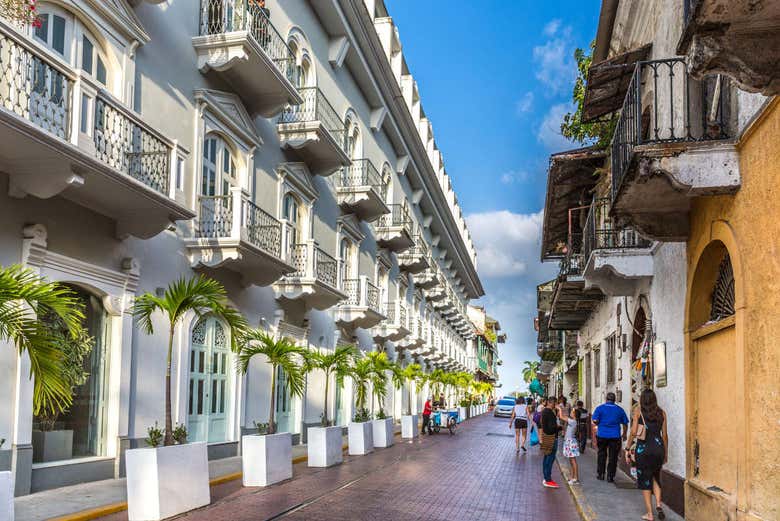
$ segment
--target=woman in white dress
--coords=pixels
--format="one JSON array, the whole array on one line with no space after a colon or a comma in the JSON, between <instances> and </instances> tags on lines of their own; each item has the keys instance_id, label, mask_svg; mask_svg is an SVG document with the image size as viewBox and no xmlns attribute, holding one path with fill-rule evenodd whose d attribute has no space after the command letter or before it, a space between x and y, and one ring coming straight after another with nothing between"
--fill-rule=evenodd
<instances>
[{"instance_id":1,"label":"woman in white dress","mask_svg":"<svg viewBox=\"0 0 780 521\"><path fill-rule=\"evenodd\" d=\"M579 484L578 468L577 459L580 456L579 443L577 439L577 428L579 417L579 410L573 407L570 411L568 418L560 417L566 424L566 430L563 448L563 456L569 459L571 470L571 477L568 484L574 485Z\"/></svg>"}]
</instances>

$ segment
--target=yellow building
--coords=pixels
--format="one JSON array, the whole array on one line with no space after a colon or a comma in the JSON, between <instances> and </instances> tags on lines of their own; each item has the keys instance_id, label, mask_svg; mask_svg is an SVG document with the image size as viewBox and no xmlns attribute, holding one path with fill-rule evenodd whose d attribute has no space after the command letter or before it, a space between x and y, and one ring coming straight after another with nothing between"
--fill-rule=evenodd
<instances>
[{"instance_id":1,"label":"yellow building","mask_svg":"<svg viewBox=\"0 0 780 521\"><path fill-rule=\"evenodd\" d=\"M738 143L741 186L736 194L696 198L691 203L688 254L685 342L687 463L686 518L696 520L780 520L780 338L780 183L780 99L769 100L743 134Z\"/></svg>"}]
</instances>

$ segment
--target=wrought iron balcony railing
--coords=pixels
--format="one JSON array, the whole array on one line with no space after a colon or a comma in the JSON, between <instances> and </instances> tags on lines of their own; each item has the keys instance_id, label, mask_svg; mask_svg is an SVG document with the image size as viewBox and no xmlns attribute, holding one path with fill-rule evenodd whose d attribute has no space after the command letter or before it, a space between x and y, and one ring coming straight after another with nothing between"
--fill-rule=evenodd
<instances>
[{"instance_id":1,"label":"wrought iron balcony railing","mask_svg":"<svg viewBox=\"0 0 780 521\"><path fill-rule=\"evenodd\" d=\"M385 202L387 195L387 184L371 161L368 159L353 159L352 164L343 168L340 174L336 178L336 186L342 188L371 187L381 198Z\"/></svg>"},{"instance_id":2,"label":"wrought iron balcony railing","mask_svg":"<svg viewBox=\"0 0 780 521\"><path fill-rule=\"evenodd\" d=\"M204 238L234 238L244 240L277 258L281 258L282 246L282 233L281 223L243 195L240 188L234 188L230 195L218 196L199 196L199 217L197 223L197 236Z\"/></svg>"},{"instance_id":3,"label":"wrought iron balcony railing","mask_svg":"<svg viewBox=\"0 0 780 521\"><path fill-rule=\"evenodd\" d=\"M286 106L279 118L280 124L310 123L319 122L325 130L329 133L340 148L345 152L345 124L319 88L315 87L299 88L299 92L304 102L298 106Z\"/></svg>"},{"instance_id":4,"label":"wrought iron balcony railing","mask_svg":"<svg viewBox=\"0 0 780 521\"><path fill-rule=\"evenodd\" d=\"M392 213L381 216L378 222L378 226L382 228L396 226L402 226L411 229L412 225L412 219L408 207L404 204L389 204Z\"/></svg>"},{"instance_id":5,"label":"wrought iron balcony railing","mask_svg":"<svg viewBox=\"0 0 780 521\"><path fill-rule=\"evenodd\" d=\"M347 279L342 281L342 291L347 295L347 299L341 305L349 306L364 307L381 314L382 310L380 306L380 291L378 287L372 283L365 276L355 279Z\"/></svg>"},{"instance_id":6,"label":"wrought iron balcony railing","mask_svg":"<svg viewBox=\"0 0 780 521\"><path fill-rule=\"evenodd\" d=\"M288 255L288 263L297 269L296 271L286 277L290 278L307 278L314 279L333 288L337 288L338 274L338 265L336 259L322 250L312 241L306 241L308 242L296 244L290 248Z\"/></svg>"},{"instance_id":7,"label":"wrought iron balcony railing","mask_svg":"<svg viewBox=\"0 0 780 521\"><path fill-rule=\"evenodd\" d=\"M725 139L729 137L728 118L724 115L728 105L728 81L721 76L709 77L702 81L698 81L689 76L685 60L681 58L637 62L617 123L611 146L612 178L612 201L617 198L634 157L635 147L641 145Z\"/></svg>"},{"instance_id":8,"label":"wrought iron balcony railing","mask_svg":"<svg viewBox=\"0 0 780 521\"><path fill-rule=\"evenodd\" d=\"M250 0L201 0L200 19L200 36L217 35L241 31L245 31L249 33L275 64L279 70L293 85L297 85L297 69L295 65L295 57L285 40L270 21L268 10L260 7L254 2Z\"/></svg>"},{"instance_id":9,"label":"wrought iron balcony railing","mask_svg":"<svg viewBox=\"0 0 780 521\"><path fill-rule=\"evenodd\" d=\"M407 309L405 305L402 301L398 300L396 301L387 302L385 305L384 313L387 317L388 323L394 326L407 328L408 324L407 319Z\"/></svg>"},{"instance_id":10,"label":"wrought iron balcony railing","mask_svg":"<svg viewBox=\"0 0 780 521\"><path fill-rule=\"evenodd\" d=\"M650 247L652 242L644 238L633 229L629 227L617 228L609 216L610 203L608 199L601 198L593 200L586 221L583 240L583 257L586 264L594 250L613 249L641 249Z\"/></svg>"},{"instance_id":11,"label":"wrought iron balcony railing","mask_svg":"<svg viewBox=\"0 0 780 521\"><path fill-rule=\"evenodd\" d=\"M136 113L125 107L97 84L89 84L97 93L94 98L94 111L74 111L74 93L81 84L89 81L86 77L46 55L45 51L36 47L4 29L0 29L0 107L30 122L39 128L92 154L103 163L159 192L169 196L170 180L175 144L147 124ZM90 146L83 147L84 139L91 140Z\"/></svg>"}]
</instances>

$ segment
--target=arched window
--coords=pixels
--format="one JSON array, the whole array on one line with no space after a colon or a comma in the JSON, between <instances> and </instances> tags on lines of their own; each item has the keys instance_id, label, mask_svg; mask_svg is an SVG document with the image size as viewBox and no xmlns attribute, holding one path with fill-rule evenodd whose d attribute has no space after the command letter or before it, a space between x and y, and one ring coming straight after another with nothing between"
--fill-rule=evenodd
<instances>
[{"instance_id":1,"label":"arched window","mask_svg":"<svg viewBox=\"0 0 780 521\"><path fill-rule=\"evenodd\" d=\"M351 116L347 116L345 123L345 127L347 132L345 138L345 150L350 159L356 160L362 158L362 142L359 127Z\"/></svg>"},{"instance_id":2,"label":"arched window","mask_svg":"<svg viewBox=\"0 0 780 521\"><path fill-rule=\"evenodd\" d=\"M297 83L296 86L299 88L303 88L313 86L314 82L312 65L307 53L300 44L296 38L291 38L288 43L291 52L295 59L295 79Z\"/></svg>"},{"instance_id":3,"label":"arched window","mask_svg":"<svg viewBox=\"0 0 780 521\"><path fill-rule=\"evenodd\" d=\"M388 273L386 267L380 266L377 272L377 285L379 289L379 301L380 305L384 307L387 302L388 296Z\"/></svg>"},{"instance_id":4,"label":"arched window","mask_svg":"<svg viewBox=\"0 0 780 521\"><path fill-rule=\"evenodd\" d=\"M201 195L208 196L229 196L230 188L237 185L236 162L231 148L219 135L210 134L204 139Z\"/></svg>"},{"instance_id":5,"label":"arched window","mask_svg":"<svg viewBox=\"0 0 780 521\"><path fill-rule=\"evenodd\" d=\"M301 214L302 210L299 200L292 193L288 193L284 196L282 216L289 226L287 227L289 235L288 234L287 244L291 247L300 243L302 238L301 225Z\"/></svg>"},{"instance_id":6,"label":"arched window","mask_svg":"<svg viewBox=\"0 0 780 521\"><path fill-rule=\"evenodd\" d=\"M386 162L382 169L382 197L384 201L388 204L392 202L392 175L390 167Z\"/></svg>"},{"instance_id":7,"label":"arched window","mask_svg":"<svg viewBox=\"0 0 780 521\"><path fill-rule=\"evenodd\" d=\"M719 266L717 278L713 288L710 317L710 321L718 321L735 314L735 288L733 267L728 253L726 253Z\"/></svg>"}]
</instances>

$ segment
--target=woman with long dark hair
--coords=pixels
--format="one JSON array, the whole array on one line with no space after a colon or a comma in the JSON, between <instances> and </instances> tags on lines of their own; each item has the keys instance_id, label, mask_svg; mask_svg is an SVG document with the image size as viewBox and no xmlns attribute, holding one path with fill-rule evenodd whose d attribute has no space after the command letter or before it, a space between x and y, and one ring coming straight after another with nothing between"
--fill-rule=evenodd
<instances>
[{"instance_id":1,"label":"woman with long dark hair","mask_svg":"<svg viewBox=\"0 0 780 521\"><path fill-rule=\"evenodd\" d=\"M647 513L641 518L646 521L654 521L652 502L652 495L656 496L656 506L655 510L659 519L665 519L662 501L662 493L660 483L660 474L662 466L666 463L668 442L666 419L666 414L658 405L656 395L652 389L646 389L641 393L640 404L633 412L632 421L627 447L632 447L632 443L636 441L635 447L626 451L626 460L628 464L632 463L636 466L637 474L637 488L642 491Z\"/></svg>"}]
</instances>

